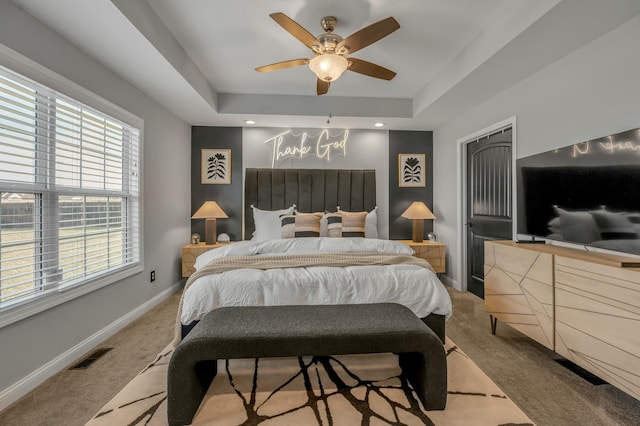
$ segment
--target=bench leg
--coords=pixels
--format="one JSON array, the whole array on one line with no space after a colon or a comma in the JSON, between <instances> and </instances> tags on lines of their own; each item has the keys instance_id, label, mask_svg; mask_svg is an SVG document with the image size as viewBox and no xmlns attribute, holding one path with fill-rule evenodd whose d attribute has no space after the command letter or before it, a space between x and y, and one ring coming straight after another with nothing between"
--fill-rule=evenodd
<instances>
[{"instance_id":1,"label":"bench leg","mask_svg":"<svg viewBox=\"0 0 640 426\"><path fill-rule=\"evenodd\" d=\"M426 410L441 410L445 409L447 397L447 372L446 355L444 351L444 347L440 346L438 348L434 348L428 353L399 353L399 363L404 375L413 387Z\"/></svg>"},{"instance_id":2,"label":"bench leg","mask_svg":"<svg viewBox=\"0 0 640 426\"><path fill-rule=\"evenodd\" d=\"M168 372L167 405L167 413L169 426L187 425L191 423L208 389L216 375L217 371L217 360L197 361L178 356L174 353L170 361Z\"/></svg>"}]
</instances>

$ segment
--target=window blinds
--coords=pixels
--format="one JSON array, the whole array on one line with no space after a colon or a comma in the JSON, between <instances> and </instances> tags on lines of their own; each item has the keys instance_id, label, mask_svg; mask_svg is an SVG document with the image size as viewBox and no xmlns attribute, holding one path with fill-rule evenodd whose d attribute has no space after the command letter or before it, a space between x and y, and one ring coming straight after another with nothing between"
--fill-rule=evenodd
<instances>
[{"instance_id":1,"label":"window blinds","mask_svg":"<svg viewBox=\"0 0 640 426\"><path fill-rule=\"evenodd\" d=\"M140 261L139 192L139 129L0 67L0 308L41 297L69 286L79 285Z\"/></svg>"}]
</instances>

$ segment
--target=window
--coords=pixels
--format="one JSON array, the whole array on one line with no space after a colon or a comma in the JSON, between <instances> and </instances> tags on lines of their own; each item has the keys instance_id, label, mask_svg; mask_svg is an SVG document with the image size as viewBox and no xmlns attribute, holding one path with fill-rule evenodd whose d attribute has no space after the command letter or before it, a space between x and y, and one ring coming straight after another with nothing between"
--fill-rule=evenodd
<instances>
[{"instance_id":1,"label":"window","mask_svg":"<svg viewBox=\"0 0 640 426\"><path fill-rule=\"evenodd\" d=\"M0 313L36 301L97 282L140 263L139 190L139 159L140 129L130 125L57 92L0 67Z\"/></svg>"}]
</instances>

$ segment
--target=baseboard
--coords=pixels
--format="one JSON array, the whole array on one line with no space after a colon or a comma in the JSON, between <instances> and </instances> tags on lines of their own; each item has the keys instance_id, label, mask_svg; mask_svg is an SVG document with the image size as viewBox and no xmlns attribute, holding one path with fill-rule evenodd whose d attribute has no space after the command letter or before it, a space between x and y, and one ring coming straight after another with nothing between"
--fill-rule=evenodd
<instances>
[{"instance_id":1,"label":"baseboard","mask_svg":"<svg viewBox=\"0 0 640 426\"><path fill-rule=\"evenodd\" d=\"M452 277L448 275L440 274L440 278L441 282L454 288L461 291L463 290L461 289L458 281L453 279Z\"/></svg>"},{"instance_id":2,"label":"baseboard","mask_svg":"<svg viewBox=\"0 0 640 426\"><path fill-rule=\"evenodd\" d=\"M0 392L0 411L4 409L57 373L99 344L116 333L166 299L181 288L182 283L178 282L167 289L105 327L60 355L50 361L9 387Z\"/></svg>"}]
</instances>

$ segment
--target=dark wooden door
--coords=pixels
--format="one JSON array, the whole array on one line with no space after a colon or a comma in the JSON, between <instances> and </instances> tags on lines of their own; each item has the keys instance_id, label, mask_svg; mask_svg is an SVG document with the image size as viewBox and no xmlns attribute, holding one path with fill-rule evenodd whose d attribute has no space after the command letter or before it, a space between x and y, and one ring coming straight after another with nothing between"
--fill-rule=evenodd
<instances>
[{"instance_id":1,"label":"dark wooden door","mask_svg":"<svg viewBox=\"0 0 640 426\"><path fill-rule=\"evenodd\" d=\"M479 139L467 144L467 180L466 184L467 196L466 222L467 270L467 290L484 299L484 242L490 239L512 239L512 129L508 128Z\"/></svg>"}]
</instances>

